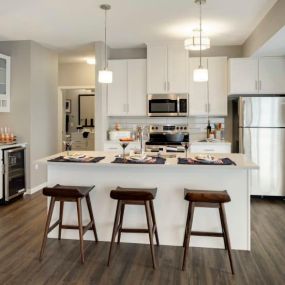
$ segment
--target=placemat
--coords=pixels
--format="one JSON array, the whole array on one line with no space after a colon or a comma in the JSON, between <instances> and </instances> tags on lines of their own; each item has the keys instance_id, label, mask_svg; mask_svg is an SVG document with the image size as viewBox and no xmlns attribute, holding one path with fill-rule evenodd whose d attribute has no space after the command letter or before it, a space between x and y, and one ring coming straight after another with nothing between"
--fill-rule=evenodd
<instances>
[{"instance_id":1,"label":"placemat","mask_svg":"<svg viewBox=\"0 0 285 285\"><path fill-rule=\"evenodd\" d=\"M230 159L228 158L222 158L217 161L214 162L200 161L189 158L188 159L184 158L178 158L178 164L198 165L236 165L236 163Z\"/></svg>"},{"instance_id":2,"label":"placemat","mask_svg":"<svg viewBox=\"0 0 285 285\"><path fill-rule=\"evenodd\" d=\"M130 164L165 164L166 159L159 157L154 157L150 160L143 162L145 161L137 161L128 159L124 159L120 157L121 158L115 158L115 159L112 163Z\"/></svg>"},{"instance_id":3,"label":"placemat","mask_svg":"<svg viewBox=\"0 0 285 285\"><path fill-rule=\"evenodd\" d=\"M58 157L47 161L52 162L68 162L85 163L96 163L104 159L106 157L86 157L82 159L67 159L63 157L65 156L60 156Z\"/></svg>"}]
</instances>

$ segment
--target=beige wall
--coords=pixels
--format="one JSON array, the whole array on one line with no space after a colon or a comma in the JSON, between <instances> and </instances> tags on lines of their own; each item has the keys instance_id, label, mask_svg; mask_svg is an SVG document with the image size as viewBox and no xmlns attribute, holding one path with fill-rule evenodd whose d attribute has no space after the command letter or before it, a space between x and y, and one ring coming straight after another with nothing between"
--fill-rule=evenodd
<instances>
[{"instance_id":1,"label":"beige wall","mask_svg":"<svg viewBox=\"0 0 285 285\"><path fill-rule=\"evenodd\" d=\"M251 56L277 32L285 25L285 0L279 0L271 9L268 13L259 24L253 32L245 42L243 46L243 56L247 57Z\"/></svg>"},{"instance_id":2,"label":"beige wall","mask_svg":"<svg viewBox=\"0 0 285 285\"><path fill-rule=\"evenodd\" d=\"M202 52L202 56L208 57L221 56L225 56L231 58L237 58L242 57L242 51L243 53L242 46L211 46L211 48ZM190 57L198 57L199 55L199 51L190 51L189 54Z\"/></svg>"},{"instance_id":3,"label":"beige wall","mask_svg":"<svg viewBox=\"0 0 285 285\"><path fill-rule=\"evenodd\" d=\"M90 65L86 63L60 63L59 66L58 81L58 85L61 86L95 86L95 65Z\"/></svg>"},{"instance_id":4,"label":"beige wall","mask_svg":"<svg viewBox=\"0 0 285 285\"><path fill-rule=\"evenodd\" d=\"M36 160L56 152L57 136L57 73L58 63L56 54L41 46L31 41L9 41L7 42L0 42L0 52L11 56L11 113L0 113L0 124L11 128L17 137L18 142L28 142L27 155L27 188L31 189L45 182L46 182L46 170L39 164L39 170L35 169Z\"/></svg>"}]
</instances>

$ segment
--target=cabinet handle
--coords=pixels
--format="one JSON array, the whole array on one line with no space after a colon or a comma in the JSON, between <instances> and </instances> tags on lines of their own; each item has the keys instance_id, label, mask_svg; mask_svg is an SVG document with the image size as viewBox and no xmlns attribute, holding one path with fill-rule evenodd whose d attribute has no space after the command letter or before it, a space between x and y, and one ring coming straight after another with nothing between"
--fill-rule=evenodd
<instances>
[{"instance_id":1,"label":"cabinet handle","mask_svg":"<svg viewBox=\"0 0 285 285\"><path fill-rule=\"evenodd\" d=\"M171 82L167 81L167 91L171 90L170 89L170 83Z\"/></svg>"},{"instance_id":2,"label":"cabinet handle","mask_svg":"<svg viewBox=\"0 0 285 285\"><path fill-rule=\"evenodd\" d=\"M216 150L212 149L204 149L205 152L214 152Z\"/></svg>"},{"instance_id":3,"label":"cabinet handle","mask_svg":"<svg viewBox=\"0 0 285 285\"><path fill-rule=\"evenodd\" d=\"M208 112L208 104L206 102L205 107L205 112Z\"/></svg>"},{"instance_id":4,"label":"cabinet handle","mask_svg":"<svg viewBox=\"0 0 285 285\"><path fill-rule=\"evenodd\" d=\"M260 79L259 81L259 90L263 89L262 88L262 83Z\"/></svg>"},{"instance_id":5,"label":"cabinet handle","mask_svg":"<svg viewBox=\"0 0 285 285\"><path fill-rule=\"evenodd\" d=\"M165 80L164 85L164 91L168 90L167 89L167 84Z\"/></svg>"},{"instance_id":6,"label":"cabinet handle","mask_svg":"<svg viewBox=\"0 0 285 285\"><path fill-rule=\"evenodd\" d=\"M255 80L255 90L258 90L258 82L259 81Z\"/></svg>"},{"instance_id":7,"label":"cabinet handle","mask_svg":"<svg viewBox=\"0 0 285 285\"><path fill-rule=\"evenodd\" d=\"M208 112L210 112L210 102L208 105Z\"/></svg>"}]
</instances>

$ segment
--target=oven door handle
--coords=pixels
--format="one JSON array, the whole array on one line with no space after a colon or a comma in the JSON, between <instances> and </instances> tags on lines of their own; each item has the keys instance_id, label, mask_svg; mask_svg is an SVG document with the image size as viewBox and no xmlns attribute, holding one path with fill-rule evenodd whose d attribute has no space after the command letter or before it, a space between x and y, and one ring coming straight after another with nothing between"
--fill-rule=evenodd
<instances>
[{"instance_id":1,"label":"oven door handle","mask_svg":"<svg viewBox=\"0 0 285 285\"><path fill-rule=\"evenodd\" d=\"M14 148L9 150L5 150L5 152L10 153L17 152L18 151L25 150L25 147L17 147L19 148Z\"/></svg>"},{"instance_id":2,"label":"oven door handle","mask_svg":"<svg viewBox=\"0 0 285 285\"><path fill-rule=\"evenodd\" d=\"M181 97L177 96L177 113L179 117L180 109L180 98Z\"/></svg>"}]
</instances>

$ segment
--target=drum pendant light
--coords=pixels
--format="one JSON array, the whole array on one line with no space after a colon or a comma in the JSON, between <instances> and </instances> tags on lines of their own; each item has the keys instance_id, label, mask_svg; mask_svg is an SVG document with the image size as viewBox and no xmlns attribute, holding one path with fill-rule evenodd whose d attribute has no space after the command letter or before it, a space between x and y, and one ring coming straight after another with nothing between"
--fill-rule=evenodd
<instances>
[{"instance_id":1,"label":"drum pendant light","mask_svg":"<svg viewBox=\"0 0 285 285\"><path fill-rule=\"evenodd\" d=\"M105 65L104 69L99 71L98 76L98 82L100 83L107 84L112 83L113 79L113 75L112 71L108 70L107 53L107 11L111 9L111 6L107 4L102 4L104 5L100 5L100 8L105 11Z\"/></svg>"}]
</instances>

